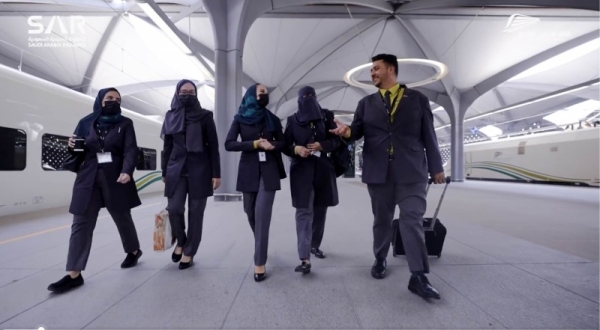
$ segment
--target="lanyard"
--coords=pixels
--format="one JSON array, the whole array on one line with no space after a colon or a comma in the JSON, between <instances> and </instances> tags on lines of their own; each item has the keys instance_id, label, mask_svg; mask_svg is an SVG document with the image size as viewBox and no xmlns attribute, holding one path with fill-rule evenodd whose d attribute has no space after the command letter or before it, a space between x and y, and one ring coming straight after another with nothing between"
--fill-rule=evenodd
<instances>
[{"instance_id":1,"label":"lanyard","mask_svg":"<svg viewBox=\"0 0 600 330\"><path fill-rule=\"evenodd\" d=\"M384 96L380 94L384 106L388 112L389 115L392 116L392 109L394 108L394 104L395 104L397 100L402 98L404 92L404 88L401 88L398 93L394 99L391 103L391 109L388 108L386 103L385 102Z\"/></svg>"}]
</instances>

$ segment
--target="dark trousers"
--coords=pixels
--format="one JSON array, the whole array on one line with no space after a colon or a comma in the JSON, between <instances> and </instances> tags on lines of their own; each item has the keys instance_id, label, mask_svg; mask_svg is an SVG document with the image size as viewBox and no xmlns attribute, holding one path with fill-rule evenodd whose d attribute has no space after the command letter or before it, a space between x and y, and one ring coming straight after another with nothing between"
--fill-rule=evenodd
<instances>
[{"instance_id":1,"label":"dark trousers","mask_svg":"<svg viewBox=\"0 0 600 330\"><path fill-rule=\"evenodd\" d=\"M244 210L247 215L250 226L254 234L255 240L255 248L254 261L256 266L261 266L266 264L268 251L269 236L269 232L272 214L272 209L276 191L266 191L264 188L264 182L261 176L258 192L243 193Z\"/></svg>"},{"instance_id":2,"label":"dark trousers","mask_svg":"<svg viewBox=\"0 0 600 330\"><path fill-rule=\"evenodd\" d=\"M202 236L204 211L207 203L207 198L197 199L189 199L188 204L188 230L186 236L186 229L184 213L185 213L185 203L188 193L188 177L180 177L172 197L168 198L168 203L167 210L169 214L170 223L177 240L177 246L183 248L183 255L192 257L196 254L200 244Z\"/></svg>"},{"instance_id":3,"label":"dark trousers","mask_svg":"<svg viewBox=\"0 0 600 330\"><path fill-rule=\"evenodd\" d=\"M297 239L297 243L298 255L300 260L310 260L310 251L312 240L312 232L314 212L313 213L314 193L314 189L310 193L308 208L297 208L295 216L296 223Z\"/></svg>"},{"instance_id":4,"label":"dark trousers","mask_svg":"<svg viewBox=\"0 0 600 330\"><path fill-rule=\"evenodd\" d=\"M67 271L81 271L85 270L91 249L93 234L96 224L99 212L103 205L109 205L109 196L107 180L103 171L100 167L97 172L90 202L84 215L74 215L68 253L66 268ZM113 212L109 207L108 211L116 225L120 236L125 253L131 253L139 250L140 246L135 226L130 212Z\"/></svg>"},{"instance_id":5,"label":"dark trousers","mask_svg":"<svg viewBox=\"0 0 600 330\"><path fill-rule=\"evenodd\" d=\"M325 224L327 214L328 206L313 206L313 210L312 233L312 237L311 248L320 248L324 234Z\"/></svg>"},{"instance_id":6,"label":"dark trousers","mask_svg":"<svg viewBox=\"0 0 600 330\"><path fill-rule=\"evenodd\" d=\"M399 228L404 247L409 268L411 272L429 272L429 266L422 221L426 208L426 183L408 184L396 184L389 174L385 184L367 184L374 216L373 232L374 240L373 251L376 259L385 259L388 254L391 241L392 229L391 224L394 215L396 204L400 209Z\"/></svg>"}]
</instances>

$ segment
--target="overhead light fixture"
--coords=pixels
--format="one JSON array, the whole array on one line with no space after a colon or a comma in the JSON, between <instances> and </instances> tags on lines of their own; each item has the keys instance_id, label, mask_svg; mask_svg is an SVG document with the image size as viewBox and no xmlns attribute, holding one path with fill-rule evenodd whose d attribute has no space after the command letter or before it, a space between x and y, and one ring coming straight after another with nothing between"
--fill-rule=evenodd
<instances>
[{"instance_id":1,"label":"overhead light fixture","mask_svg":"<svg viewBox=\"0 0 600 330\"><path fill-rule=\"evenodd\" d=\"M543 62L538 64L531 68L509 79L508 81L513 81L544 72L557 67L573 61L590 53L600 48L600 38L598 38L568 50Z\"/></svg>"},{"instance_id":2,"label":"overhead light fixture","mask_svg":"<svg viewBox=\"0 0 600 330\"><path fill-rule=\"evenodd\" d=\"M503 131L500 129L492 125L487 125L487 126L480 128L479 131L487 136L491 138L494 138L499 136L502 135Z\"/></svg>"},{"instance_id":3,"label":"overhead light fixture","mask_svg":"<svg viewBox=\"0 0 600 330\"><path fill-rule=\"evenodd\" d=\"M437 72L432 76L423 80L411 83L406 84L407 87L411 88L420 86L428 84L439 80L443 78L447 75L449 71L447 66L440 62L427 59L397 59L398 63L411 64L418 64L428 66L434 69ZM350 70L345 74L343 78L346 83L352 86L360 88L370 89L374 89L378 88L373 85L361 83L357 81L352 77L355 73L360 71L368 67L372 66L372 63L367 63L356 67Z\"/></svg>"},{"instance_id":4,"label":"overhead light fixture","mask_svg":"<svg viewBox=\"0 0 600 330\"><path fill-rule=\"evenodd\" d=\"M163 13L164 18L160 15L150 3L138 1L138 4L143 11L169 38L181 51L189 55L193 53L185 43L181 39L168 25L164 20L169 18Z\"/></svg>"},{"instance_id":5,"label":"overhead light fixture","mask_svg":"<svg viewBox=\"0 0 600 330\"><path fill-rule=\"evenodd\" d=\"M490 116L502 112L511 110L543 101L555 98L564 95L576 92L591 87L595 86L600 85L600 81L594 81L596 82L584 84L583 86L568 88L560 92L551 95L545 96L516 104L478 115L467 118L462 122L466 122ZM435 128L435 130L446 128L451 126L451 124L447 124Z\"/></svg>"},{"instance_id":6,"label":"overhead light fixture","mask_svg":"<svg viewBox=\"0 0 600 330\"><path fill-rule=\"evenodd\" d=\"M553 123L557 126L563 126L575 123L583 119L596 110L600 110L600 102L595 100L589 100L576 104L563 110L559 110L547 116L543 117L543 119Z\"/></svg>"}]
</instances>

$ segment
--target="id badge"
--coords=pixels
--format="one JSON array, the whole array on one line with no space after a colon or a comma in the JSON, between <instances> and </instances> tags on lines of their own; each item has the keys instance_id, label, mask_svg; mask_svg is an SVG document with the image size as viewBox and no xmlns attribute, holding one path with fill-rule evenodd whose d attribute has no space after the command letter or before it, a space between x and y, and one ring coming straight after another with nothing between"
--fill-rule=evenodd
<instances>
[{"instance_id":1,"label":"id badge","mask_svg":"<svg viewBox=\"0 0 600 330\"><path fill-rule=\"evenodd\" d=\"M98 163L108 163L112 162L112 157L110 152L105 152L103 153L97 153Z\"/></svg>"},{"instance_id":2,"label":"id badge","mask_svg":"<svg viewBox=\"0 0 600 330\"><path fill-rule=\"evenodd\" d=\"M321 153L320 151L315 151L313 154L313 156L320 157Z\"/></svg>"},{"instance_id":3,"label":"id badge","mask_svg":"<svg viewBox=\"0 0 600 330\"><path fill-rule=\"evenodd\" d=\"M266 156L265 152L260 152L258 153L259 155L259 161L262 162L266 162Z\"/></svg>"}]
</instances>

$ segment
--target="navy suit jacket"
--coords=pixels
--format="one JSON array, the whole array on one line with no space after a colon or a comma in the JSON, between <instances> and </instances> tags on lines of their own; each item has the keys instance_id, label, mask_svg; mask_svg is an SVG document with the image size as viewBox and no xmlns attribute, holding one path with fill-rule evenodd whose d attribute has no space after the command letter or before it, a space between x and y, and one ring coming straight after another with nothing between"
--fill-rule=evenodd
<instances>
[{"instance_id":1,"label":"navy suit jacket","mask_svg":"<svg viewBox=\"0 0 600 330\"><path fill-rule=\"evenodd\" d=\"M133 176L137 162L138 148L133 121L125 116L122 121L109 130L104 140L102 149L100 140L94 127L91 127L88 134L85 138L85 158L77 174L73 188L73 192L69 210L71 214L81 215L85 213L92 197L96 176L97 168L102 167L105 173L110 196L110 200L103 200L102 206L113 212L127 212L141 204ZM102 151L111 153L112 162L100 164L98 162L97 153ZM116 182L122 172L129 175L131 179L128 183L124 184Z\"/></svg>"},{"instance_id":2,"label":"navy suit jacket","mask_svg":"<svg viewBox=\"0 0 600 330\"><path fill-rule=\"evenodd\" d=\"M442 159L439 151L436 134L433 125L433 115L427 97L417 91L406 88L391 122L382 98L379 92L367 96L359 101L351 127L351 135L348 139L356 141L364 137L363 156L362 181L368 184L381 184L388 181L388 167L393 166L392 170L395 182L400 184L423 183L428 182L428 173L432 175L443 171ZM393 145L393 157L394 161L390 161L389 149Z\"/></svg>"},{"instance_id":3,"label":"navy suit jacket","mask_svg":"<svg viewBox=\"0 0 600 330\"><path fill-rule=\"evenodd\" d=\"M225 147L226 151L241 151L241 155L239 163L236 190L244 193L259 192L259 180L262 176L264 182L265 190L270 191L276 191L281 189L280 180L286 178L286 175L282 160L281 153L286 143L282 128L275 132L268 131L264 123L257 125L250 125L242 124L234 119L226 136ZM252 142L262 137L267 140L274 146L274 150L266 151L260 148L255 149ZM265 152L266 162L259 162L259 152ZM237 141L239 136L242 141Z\"/></svg>"}]
</instances>

